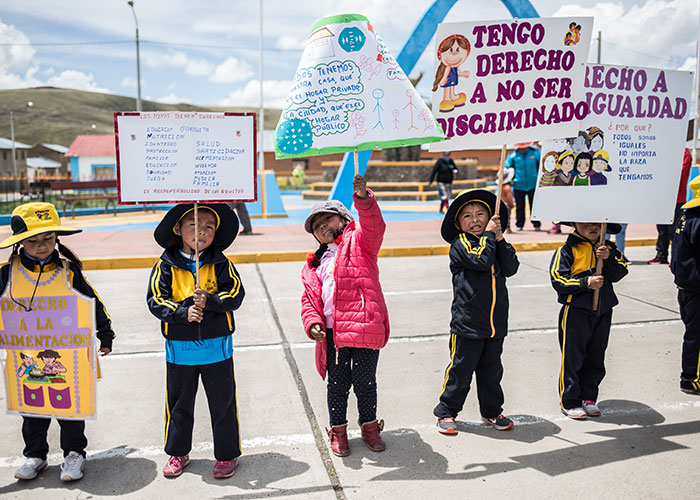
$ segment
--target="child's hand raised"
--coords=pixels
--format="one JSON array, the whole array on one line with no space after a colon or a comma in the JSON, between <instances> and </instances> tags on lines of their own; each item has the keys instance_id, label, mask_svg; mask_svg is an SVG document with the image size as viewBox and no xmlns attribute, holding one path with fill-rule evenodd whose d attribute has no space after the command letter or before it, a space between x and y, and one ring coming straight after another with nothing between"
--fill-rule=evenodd
<instances>
[{"instance_id":1,"label":"child's hand raised","mask_svg":"<svg viewBox=\"0 0 700 500\"><path fill-rule=\"evenodd\" d=\"M316 323L311 326L309 330L310 335L313 337L316 342L320 342L321 341L325 338L325 334L322 330L320 324Z\"/></svg>"},{"instance_id":2,"label":"child's hand raised","mask_svg":"<svg viewBox=\"0 0 700 500\"><path fill-rule=\"evenodd\" d=\"M194 304L198 307L203 310L206 305L208 294L207 292L198 287L194 290L193 296Z\"/></svg>"},{"instance_id":3,"label":"child's hand raised","mask_svg":"<svg viewBox=\"0 0 700 500\"><path fill-rule=\"evenodd\" d=\"M598 258L602 258L604 260L608 259L610 255L610 250L607 245L600 245L596 250L596 255Z\"/></svg>"},{"instance_id":4,"label":"child's hand raised","mask_svg":"<svg viewBox=\"0 0 700 500\"><path fill-rule=\"evenodd\" d=\"M503 240L502 227L500 222L500 218L498 215L494 215L489 221L486 226L485 231L489 231L493 232L497 241Z\"/></svg>"},{"instance_id":5,"label":"child's hand raised","mask_svg":"<svg viewBox=\"0 0 700 500\"><path fill-rule=\"evenodd\" d=\"M191 323L194 322L200 323L203 319L203 313L202 309L195 305L188 307L188 312L187 321Z\"/></svg>"},{"instance_id":6,"label":"child's hand raised","mask_svg":"<svg viewBox=\"0 0 700 500\"><path fill-rule=\"evenodd\" d=\"M353 188L359 198L364 199L368 198L367 187L364 177L360 175L355 175L353 182Z\"/></svg>"},{"instance_id":7,"label":"child's hand raised","mask_svg":"<svg viewBox=\"0 0 700 500\"><path fill-rule=\"evenodd\" d=\"M603 275L598 275L600 276L592 276L588 277L588 281L587 285L589 289L594 290L599 289L603 286L604 280Z\"/></svg>"}]
</instances>

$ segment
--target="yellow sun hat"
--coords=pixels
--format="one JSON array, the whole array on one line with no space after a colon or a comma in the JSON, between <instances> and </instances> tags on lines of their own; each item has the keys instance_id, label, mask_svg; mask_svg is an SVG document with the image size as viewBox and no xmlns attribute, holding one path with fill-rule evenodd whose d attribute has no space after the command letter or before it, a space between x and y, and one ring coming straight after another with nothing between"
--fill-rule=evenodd
<instances>
[{"instance_id":1,"label":"yellow sun hat","mask_svg":"<svg viewBox=\"0 0 700 500\"><path fill-rule=\"evenodd\" d=\"M10 225L13 234L0 243L0 248L7 248L26 239L30 238L43 233L54 232L58 235L68 235L77 233L83 230L66 226L62 226L58 214L54 205L50 203L40 202L24 203L13 210Z\"/></svg>"},{"instance_id":2,"label":"yellow sun hat","mask_svg":"<svg viewBox=\"0 0 700 500\"><path fill-rule=\"evenodd\" d=\"M686 203L680 208L687 209L695 207L700 206L700 176L693 179L688 185L692 191L693 195L692 199Z\"/></svg>"}]
</instances>

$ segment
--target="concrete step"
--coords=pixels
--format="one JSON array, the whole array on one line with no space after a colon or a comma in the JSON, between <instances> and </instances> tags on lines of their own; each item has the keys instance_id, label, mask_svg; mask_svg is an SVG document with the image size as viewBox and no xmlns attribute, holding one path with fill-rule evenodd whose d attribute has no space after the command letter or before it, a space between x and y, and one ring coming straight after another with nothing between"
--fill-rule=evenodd
<instances>
[{"instance_id":1,"label":"concrete step","mask_svg":"<svg viewBox=\"0 0 700 500\"><path fill-rule=\"evenodd\" d=\"M413 182L369 182L367 186L375 192L393 192L395 191L420 193L429 190L435 190L435 185L428 187L428 182ZM454 181L453 186L453 190L458 191L474 188L483 187L487 184L485 179L464 179ZM311 184L311 191L322 191L326 192L332 190L333 182L316 182Z\"/></svg>"}]
</instances>

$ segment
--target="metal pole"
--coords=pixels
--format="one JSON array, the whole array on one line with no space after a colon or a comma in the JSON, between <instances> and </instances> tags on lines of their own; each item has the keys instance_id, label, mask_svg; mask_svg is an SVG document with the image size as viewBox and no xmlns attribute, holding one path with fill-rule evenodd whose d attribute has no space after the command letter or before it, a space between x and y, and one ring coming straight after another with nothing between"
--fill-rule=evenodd
<instances>
[{"instance_id":1,"label":"metal pole","mask_svg":"<svg viewBox=\"0 0 700 500\"><path fill-rule=\"evenodd\" d=\"M696 107L696 116L693 121L693 150L692 155L694 164L698 162L697 148L698 138L698 117L700 114L700 40L696 44L696 64L694 92L697 106Z\"/></svg>"},{"instance_id":2,"label":"metal pole","mask_svg":"<svg viewBox=\"0 0 700 500\"><path fill-rule=\"evenodd\" d=\"M598 38L597 57L597 63L600 64L601 62L601 56L602 36L602 31L598 31Z\"/></svg>"},{"instance_id":3,"label":"metal pole","mask_svg":"<svg viewBox=\"0 0 700 500\"><path fill-rule=\"evenodd\" d=\"M261 214L263 218L267 216L266 203L265 178L264 143L264 103L263 80L263 0L259 0L259 75L260 95L259 118L259 143L258 171L261 177L261 189L262 193L261 206Z\"/></svg>"},{"instance_id":4,"label":"metal pole","mask_svg":"<svg viewBox=\"0 0 700 500\"><path fill-rule=\"evenodd\" d=\"M12 159L14 178L14 187L15 193L18 189L18 177L16 157L15 138L14 130L13 113L14 112L10 111L10 125L11 139Z\"/></svg>"},{"instance_id":5,"label":"metal pole","mask_svg":"<svg viewBox=\"0 0 700 500\"><path fill-rule=\"evenodd\" d=\"M136 54L137 76L137 98L136 109L138 112L142 111L141 98L141 90L140 67L140 61L139 38L139 33L138 22L137 17L135 13L134 4L133 0L129 0L128 4L131 8L135 23L135 34Z\"/></svg>"}]
</instances>

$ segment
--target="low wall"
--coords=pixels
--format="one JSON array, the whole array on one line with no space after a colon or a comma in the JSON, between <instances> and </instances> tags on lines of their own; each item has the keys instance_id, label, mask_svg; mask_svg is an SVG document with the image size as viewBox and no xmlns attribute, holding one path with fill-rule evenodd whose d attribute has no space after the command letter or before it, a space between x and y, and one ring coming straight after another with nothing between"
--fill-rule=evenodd
<instances>
[{"instance_id":1,"label":"low wall","mask_svg":"<svg viewBox=\"0 0 700 500\"><path fill-rule=\"evenodd\" d=\"M370 161L364 176L367 181L372 182L403 182L428 181L434 165L433 161L410 161L396 162ZM457 179L473 179L477 178L477 160L455 160L458 170ZM327 182L333 182L340 166L340 161L326 161L322 163L323 171L322 181Z\"/></svg>"}]
</instances>

